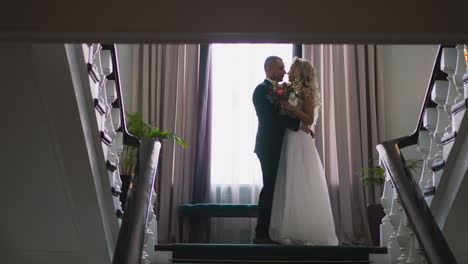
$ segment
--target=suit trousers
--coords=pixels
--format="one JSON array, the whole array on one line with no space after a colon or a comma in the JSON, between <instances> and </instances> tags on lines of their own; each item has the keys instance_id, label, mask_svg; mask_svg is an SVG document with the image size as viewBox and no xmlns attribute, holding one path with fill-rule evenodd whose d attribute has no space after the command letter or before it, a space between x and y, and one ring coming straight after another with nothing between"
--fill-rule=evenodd
<instances>
[{"instance_id":1,"label":"suit trousers","mask_svg":"<svg viewBox=\"0 0 468 264\"><path fill-rule=\"evenodd\" d=\"M256 231L256 237L260 237L269 238L269 230L271 214L273 196L278 166L279 161L280 157L280 150L276 151L272 151L265 153L257 153L261 165L263 180L263 186L259 196L258 207L258 217Z\"/></svg>"}]
</instances>

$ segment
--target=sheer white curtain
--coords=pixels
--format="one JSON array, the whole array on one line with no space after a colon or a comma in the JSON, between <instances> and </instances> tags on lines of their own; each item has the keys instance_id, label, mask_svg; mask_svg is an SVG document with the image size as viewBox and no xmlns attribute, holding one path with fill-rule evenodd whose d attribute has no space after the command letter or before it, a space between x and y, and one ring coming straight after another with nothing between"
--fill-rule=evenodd
<instances>
[{"instance_id":1,"label":"sheer white curtain","mask_svg":"<svg viewBox=\"0 0 468 264\"><path fill-rule=\"evenodd\" d=\"M264 80L265 76L263 65L266 58L272 55L281 57L288 70L292 57L292 44L214 44L212 48L213 94L212 135L211 192L212 202L219 203L229 203L256 204L262 184L261 168L258 159L253 151L258 123L252 101L253 89ZM211 222L211 243L251 243L257 219L241 219L213 218Z\"/></svg>"}]
</instances>

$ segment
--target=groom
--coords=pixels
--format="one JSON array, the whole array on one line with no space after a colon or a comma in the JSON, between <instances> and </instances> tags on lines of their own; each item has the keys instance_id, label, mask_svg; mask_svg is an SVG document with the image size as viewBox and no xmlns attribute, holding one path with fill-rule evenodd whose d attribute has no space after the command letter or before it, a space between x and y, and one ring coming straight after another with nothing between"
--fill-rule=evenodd
<instances>
[{"instance_id":1,"label":"groom","mask_svg":"<svg viewBox=\"0 0 468 264\"><path fill-rule=\"evenodd\" d=\"M275 181L279 161L283 137L286 127L295 131L299 130L300 120L289 117L280 115L278 107L271 103L266 96L268 92L272 87L272 81L282 82L285 72L285 66L281 58L274 56L269 56L264 63L264 68L266 75L266 79L260 84L256 88L253 94L253 101L258 119L258 128L256 137L255 152L259 159L261 165L263 180L263 187L260 193L258 204L258 213L259 213L254 241L255 244L268 244L275 243L270 239L269 230L272 203Z\"/></svg>"}]
</instances>

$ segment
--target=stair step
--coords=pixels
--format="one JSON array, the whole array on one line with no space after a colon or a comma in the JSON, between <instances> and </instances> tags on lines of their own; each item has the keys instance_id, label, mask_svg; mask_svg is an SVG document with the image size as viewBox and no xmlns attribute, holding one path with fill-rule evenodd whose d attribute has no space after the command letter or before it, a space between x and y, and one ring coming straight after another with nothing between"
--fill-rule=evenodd
<instances>
[{"instance_id":1,"label":"stair step","mask_svg":"<svg viewBox=\"0 0 468 264\"><path fill-rule=\"evenodd\" d=\"M265 264L293 264L295 263L300 264L304 263L304 264L308 263L315 264L344 264L342 263L351 264L356 264L375 263L370 260L304 260L300 261L288 260L234 260L230 261L214 260L200 260L192 259L194 260L187 259L189 260L184 260L170 259L171 263L186 264L196 264L194 263L201 264L234 264L232 263L241 264L260 264L258 263ZM189 262L180 262L182 261L191 261Z\"/></svg>"},{"instance_id":2,"label":"stair step","mask_svg":"<svg viewBox=\"0 0 468 264\"><path fill-rule=\"evenodd\" d=\"M431 168L434 174L433 173L434 182L434 186L438 186L439 183L442 176L445 165L445 161L443 160L438 160L432 163Z\"/></svg>"},{"instance_id":3,"label":"stair step","mask_svg":"<svg viewBox=\"0 0 468 264\"><path fill-rule=\"evenodd\" d=\"M426 197L433 196L435 193L436 189L433 185L432 187L428 187L423 190L423 196Z\"/></svg>"},{"instance_id":4,"label":"stair step","mask_svg":"<svg viewBox=\"0 0 468 264\"><path fill-rule=\"evenodd\" d=\"M431 166L432 171L435 172L436 172L443 169L445 166L445 161L443 160L439 160L434 162L433 163Z\"/></svg>"},{"instance_id":5,"label":"stair step","mask_svg":"<svg viewBox=\"0 0 468 264\"><path fill-rule=\"evenodd\" d=\"M307 246L285 245L236 244L172 244L173 258L171 263L369 263L369 254L387 254L387 248L360 246Z\"/></svg>"},{"instance_id":6,"label":"stair step","mask_svg":"<svg viewBox=\"0 0 468 264\"><path fill-rule=\"evenodd\" d=\"M457 134L457 132L452 132L445 135L441 138L441 142L443 146L443 160L447 160L448 158L448 156L452 148L456 138Z\"/></svg>"}]
</instances>

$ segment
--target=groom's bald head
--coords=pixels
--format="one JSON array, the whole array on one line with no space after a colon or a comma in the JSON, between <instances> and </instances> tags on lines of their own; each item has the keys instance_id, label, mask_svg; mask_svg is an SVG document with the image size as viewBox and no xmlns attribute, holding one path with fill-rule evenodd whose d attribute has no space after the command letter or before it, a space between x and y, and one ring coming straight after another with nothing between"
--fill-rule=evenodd
<instances>
[{"instance_id":1,"label":"groom's bald head","mask_svg":"<svg viewBox=\"0 0 468 264\"><path fill-rule=\"evenodd\" d=\"M275 56L270 56L268 57L267 57L264 64L264 69L266 73L267 69L268 68L270 67L278 60L282 61L283 60L279 57Z\"/></svg>"},{"instance_id":2,"label":"groom's bald head","mask_svg":"<svg viewBox=\"0 0 468 264\"><path fill-rule=\"evenodd\" d=\"M280 82L281 80L282 82L285 72L285 67L283 62L282 59L276 56L269 56L265 61L264 65L264 69L267 77L271 80Z\"/></svg>"}]
</instances>

